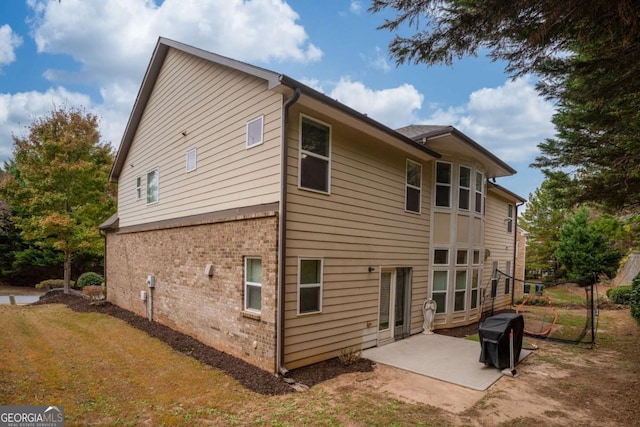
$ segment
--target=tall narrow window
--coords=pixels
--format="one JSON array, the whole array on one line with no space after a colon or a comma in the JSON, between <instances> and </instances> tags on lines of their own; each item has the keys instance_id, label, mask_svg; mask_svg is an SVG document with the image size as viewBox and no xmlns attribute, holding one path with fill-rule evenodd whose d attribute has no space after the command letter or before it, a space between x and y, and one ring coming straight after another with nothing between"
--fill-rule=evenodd
<instances>
[{"instance_id":1,"label":"tall narrow window","mask_svg":"<svg viewBox=\"0 0 640 427\"><path fill-rule=\"evenodd\" d=\"M186 153L186 172L190 172L196 169L197 165L196 148L195 148L188 150Z\"/></svg>"},{"instance_id":2,"label":"tall narrow window","mask_svg":"<svg viewBox=\"0 0 640 427\"><path fill-rule=\"evenodd\" d=\"M452 181L451 176L452 168L450 163L436 162L436 178L435 205L438 207L451 207L451 183Z\"/></svg>"},{"instance_id":3,"label":"tall narrow window","mask_svg":"<svg viewBox=\"0 0 640 427\"><path fill-rule=\"evenodd\" d=\"M507 207L507 216L506 220L507 224L507 232L510 233L513 231L513 225L514 217L513 210L514 212L513 205L509 204Z\"/></svg>"},{"instance_id":4,"label":"tall narrow window","mask_svg":"<svg viewBox=\"0 0 640 427\"><path fill-rule=\"evenodd\" d=\"M159 169L155 169L147 173L147 204L152 204L158 202L159 190Z\"/></svg>"},{"instance_id":5,"label":"tall narrow window","mask_svg":"<svg viewBox=\"0 0 640 427\"><path fill-rule=\"evenodd\" d=\"M405 206L406 211L420 213L421 209L421 194L422 172L422 165L407 158L406 165L406 183Z\"/></svg>"},{"instance_id":6,"label":"tall narrow window","mask_svg":"<svg viewBox=\"0 0 640 427\"><path fill-rule=\"evenodd\" d=\"M433 271L432 292L432 298L437 304L436 313L446 313L447 292L448 284L448 271Z\"/></svg>"},{"instance_id":7,"label":"tall narrow window","mask_svg":"<svg viewBox=\"0 0 640 427\"><path fill-rule=\"evenodd\" d=\"M321 312L322 286L322 279L323 261L320 259L299 259L299 264L298 279L299 283L298 288L298 312L301 314L317 312Z\"/></svg>"},{"instance_id":8,"label":"tall narrow window","mask_svg":"<svg viewBox=\"0 0 640 427\"><path fill-rule=\"evenodd\" d=\"M485 183L483 174L479 172L476 172L475 189L475 212L481 214L483 211L484 185Z\"/></svg>"},{"instance_id":9,"label":"tall narrow window","mask_svg":"<svg viewBox=\"0 0 640 427\"><path fill-rule=\"evenodd\" d=\"M136 200L140 200L142 197L142 176L141 178L140 176L136 178L136 182L135 189Z\"/></svg>"},{"instance_id":10,"label":"tall narrow window","mask_svg":"<svg viewBox=\"0 0 640 427\"><path fill-rule=\"evenodd\" d=\"M474 269L472 271L471 294L471 304L470 308L473 309L477 308L478 304L479 294L480 274L480 270Z\"/></svg>"},{"instance_id":11,"label":"tall narrow window","mask_svg":"<svg viewBox=\"0 0 640 427\"><path fill-rule=\"evenodd\" d=\"M263 120L264 122L263 115L247 122L246 127L246 149L263 143Z\"/></svg>"},{"instance_id":12,"label":"tall narrow window","mask_svg":"<svg viewBox=\"0 0 640 427\"><path fill-rule=\"evenodd\" d=\"M470 206L470 198L471 176L471 169L467 167L461 166L460 169L459 183L459 187L458 208L464 210L469 210Z\"/></svg>"},{"instance_id":13,"label":"tall narrow window","mask_svg":"<svg viewBox=\"0 0 640 427\"><path fill-rule=\"evenodd\" d=\"M331 127L302 116L301 121L299 163L299 187L326 193L329 193L330 185L330 149Z\"/></svg>"},{"instance_id":14,"label":"tall narrow window","mask_svg":"<svg viewBox=\"0 0 640 427\"><path fill-rule=\"evenodd\" d=\"M262 266L260 258L245 258L245 298L244 309L248 311L257 312L261 312L261 298L262 276Z\"/></svg>"},{"instance_id":15,"label":"tall narrow window","mask_svg":"<svg viewBox=\"0 0 640 427\"><path fill-rule=\"evenodd\" d=\"M454 311L463 311L465 308L466 295L467 283L467 270L456 270L455 285L454 308Z\"/></svg>"},{"instance_id":16,"label":"tall narrow window","mask_svg":"<svg viewBox=\"0 0 640 427\"><path fill-rule=\"evenodd\" d=\"M509 294L510 293L511 285L511 273L512 275L511 266L511 261L506 261L506 263L505 270L506 268L505 274L507 275L505 278L505 287L504 291L505 295Z\"/></svg>"}]
</instances>

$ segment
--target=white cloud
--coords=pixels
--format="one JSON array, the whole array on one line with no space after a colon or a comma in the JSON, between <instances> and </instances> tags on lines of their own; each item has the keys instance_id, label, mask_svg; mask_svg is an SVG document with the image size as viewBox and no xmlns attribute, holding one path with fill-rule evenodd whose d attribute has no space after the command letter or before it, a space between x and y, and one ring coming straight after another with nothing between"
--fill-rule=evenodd
<instances>
[{"instance_id":1,"label":"white cloud","mask_svg":"<svg viewBox=\"0 0 640 427\"><path fill-rule=\"evenodd\" d=\"M0 26L0 66L7 65L15 61L16 60L15 49L21 45L23 41L20 36L15 34L10 26L5 24L5 25Z\"/></svg>"},{"instance_id":2,"label":"white cloud","mask_svg":"<svg viewBox=\"0 0 640 427\"><path fill-rule=\"evenodd\" d=\"M95 79L100 83L116 81L123 78L139 81L159 35L167 37L225 55L250 62L263 61L286 61L309 62L320 60L322 51L308 41L308 37L303 27L297 23L299 16L284 0L255 0L248 2L241 0L166 0L159 6L150 0L107 0L101 1L67 0L60 2L51 2L43 0L29 0L35 15L32 24L34 37L39 52L70 54L82 67L80 73ZM51 79L68 78L66 74L51 70L45 74Z\"/></svg>"},{"instance_id":3,"label":"white cloud","mask_svg":"<svg viewBox=\"0 0 640 427\"><path fill-rule=\"evenodd\" d=\"M30 91L11 94L0 94L0 134L2 138L0 142L0 161L5 160L11 156L13 145L10 136L23 137L28 136L28 127L35 119L45 116L57 107L83 107L92 112L91 100L88 95L68 91L60 87L50 89L45 92Z\"/></svg>"},{"instance_id":4,"label":"white cloud","mask_svg":"<svg viewBox=\"0 0 640 427\"><path fill-rule=\"evenodd\" d=\"M362 11L362 5L361 1L358 1L355 0L351 1L349 9L351 13L356 14L360 14Z\"/></svg>"},{"instance_id":5,"label":"white cloud","mask_svg":"<svg viewBox=\"0 0 640 427\"><path fill-rule=\"evenodd\" d=\"M502 86L477 90L470 95L468 103L462 106L436 110L427 121L434 124L453 125L505 161L517 162L531 160L538 151L537 144L554 135L554 127L551 121L554 110L553 105L538 95L530 78L525 77L514 81L508 80Z\"/></svg>"},{"instance_id":6,"label":"white cloud","mask_svg":"<svg viewBox=\"0 0 640 427\"><path fill-rule=\"evenodd\" d=\"M392 128L399 128L417 120L415 112L420 109L424 98L415 87L409 84L404 84L399 87L379 90L370 89L360 82L351 81L348 77L343 77L328 95L358 111L364 113L378 121Z\"/></svg>"},{"instance_id":7,"label":"white cloud","mask_svg":"<svg viewBox=\"0 0 640 427\"><path fill-rule=\"evenodd\" d=\"M385 73L391 71L391 67L384 52L381 48L377 47L376 46L374 54L369 56L361 55L366 62L367 62L368 66L374 69L382 71Z\"/></svg>"}]
</instances>

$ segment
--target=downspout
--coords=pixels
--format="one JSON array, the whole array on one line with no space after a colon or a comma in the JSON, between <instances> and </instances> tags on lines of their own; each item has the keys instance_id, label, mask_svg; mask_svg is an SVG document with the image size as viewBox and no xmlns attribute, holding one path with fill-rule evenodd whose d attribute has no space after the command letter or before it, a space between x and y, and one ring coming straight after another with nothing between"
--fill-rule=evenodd
<instances>
[{"instance_id":1,"label":"downspout","mask_svg":"<svg viewBox=\"0 0 640 427\"><path fill-rule=\"evenodd\" d=\"M522 206L526 202L523 202L515 205L514 230L514 244L513 248L514 248L513 256L512 271L508 273L513 277L512 284L513 282L513 287L511 293L511 304L513 307L515 300L515 296L514 298L515 290L515 280L516 282L515 273L517 253L517 248L518 226L518 208ZM522 279L525 280L524 276Z\"/></svg>"},{"instance_id":2,"label":"downspout","mask_svg":"<svg viewBox=\"0 0 640 427\"><path fill-rule=\"evenodd\" d=\"M287 376L288 370L283 366L284 342L284 327L285 313L284 309L285 293L286 245L287 194L288 154L288 134L289 108L299 99L301 92L299 87L295 87L294 95L283 104L282 134L281 149L281 187L279 211L279 234L278 257L279 262L278 271L278 289L277 308L276 331L276 355L277 373L283 376Z\"/></svg>"},{"instance_id":3,"label":"downspout","mask_svg":"<svg viewBox=\"0 0 640 427\"><path fill-rule=\"evenodd\" d=\"M106 232L103 230L99 229L99 234L103 237L104 241L104 252L103 261L104 259L103 265L104 263L103 270L103 276L104 282L103 280L104 290L104 297L106 301L107 295L107 239Z\"/></svg>"}]
</instances>

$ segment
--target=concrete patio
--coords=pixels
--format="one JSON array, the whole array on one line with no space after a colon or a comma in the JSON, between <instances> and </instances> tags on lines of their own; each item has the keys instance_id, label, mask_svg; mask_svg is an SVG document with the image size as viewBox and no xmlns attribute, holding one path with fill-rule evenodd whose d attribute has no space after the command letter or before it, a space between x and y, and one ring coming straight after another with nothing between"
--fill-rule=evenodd
<instances>
[{"instance_id":1,"label":"concrete patio","mask_svg":"<svg viewBox=\"0 0 640 427\"><path fill-rule=\"evenodd\" d=\"M422 375L476 390L484 391L503 376L502 371L492 366L487 366L479 362L480 352L480 344L474 341L437 334L426 335L422 334L417 334L406 339L400 340L384 346L372 348L364 351L362 356L375 362L391 366ZM520 362L532 352L522 349L520 356Z\"/></svg>"}]
</instances>

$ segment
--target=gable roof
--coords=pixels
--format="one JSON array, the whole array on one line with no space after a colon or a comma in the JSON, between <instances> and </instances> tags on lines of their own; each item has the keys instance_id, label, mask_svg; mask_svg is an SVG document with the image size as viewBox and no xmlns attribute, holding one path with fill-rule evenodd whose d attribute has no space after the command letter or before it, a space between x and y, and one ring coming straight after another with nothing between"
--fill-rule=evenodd
<instances>
[{"instance_id":1,"label":"gable roof","mask_svg":"<svg viewBox=\"0 0 640 427\"><path fill-rule=\"evenodd\" d=\"M432 149L440 152L444 152L452 150L455 152L471 149L476 151L480 159L488 168L488 177L495 177L507 176L515 174L516 170L511 167L492 153L463 133L452 126L422 125L411 125L396 130L415 140L424 144ZM452 135L455 138L445 138Z\"/></svg>"},{"instance_id":2,"label":"gable roof","mask_svg":"<svg viewBox=\"0 0 640 427\"><path fill-rule=\"evenodd\" d=\"M502 186L492 182L488 182L488 191L494 191L500 193L505 197L514 200L518 203L523 203L527 201L526 199L511 191Z\"/></svg>"},{"instance_id":3,"label":"gable roof","mask_svg":"<svg viewBox=\"0 0 640 427\"><path fill-rule=\"evenodd\" d=\"M441 158L440 154L428 147L403 134L398 132L363 114L294 79L282 74L200 49L189 45L165 38L160 37L157 43L144 77L122 138L120 146L110 173L110 182L117 182L144 111L162 67L165 58L170 48L176 49L203 59L265 80L268 84L268 89L277 89L280 85L299 91L304 95L330 107L334 108L364 124L380 131L396 140L408 145L434 158Z\"/></svg>"}]
</instances>

